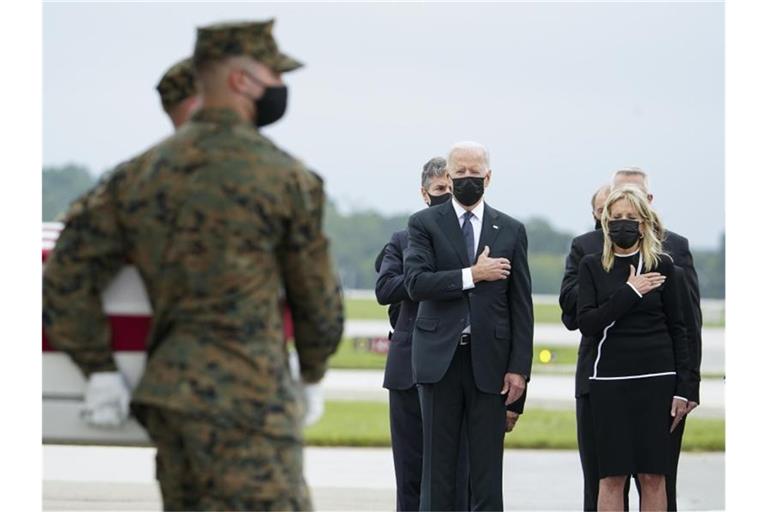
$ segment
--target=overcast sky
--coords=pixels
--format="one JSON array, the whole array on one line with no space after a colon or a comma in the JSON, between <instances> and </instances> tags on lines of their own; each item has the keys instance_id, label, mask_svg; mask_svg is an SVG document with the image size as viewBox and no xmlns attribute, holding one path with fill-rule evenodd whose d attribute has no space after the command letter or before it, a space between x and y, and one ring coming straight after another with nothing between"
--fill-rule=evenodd
<instances>
[{"instance_id":1,"label":"overcast sky","mask_svg":"<svg viewBox=\"0 0 768 512\"><path fill-rule=\"evenodd\" d=\"M388 214L414 211L423 206L418 193L420 167L431 156L444 155L453 142L473 139L489 147L494 178L486 196L489 204L523 220L535 215L546 217L558 227L580 233L592 225L588 202L592 193L616 168L636 164L649 172L656 205L666 225L701 248L716 246L724 225L724 7L719 3L395 4L45 4L43 10L43 164L81 163L99 174L170 133L171 125L161 110L154 86L167 66L192 52L196 26L222 21L278 17L274 33L282 49L307 64L305 68L284 76L291 90L288 115L264 133L326 177L326 192L346 210L372 208Z\"/></svg>"}]
</instances>

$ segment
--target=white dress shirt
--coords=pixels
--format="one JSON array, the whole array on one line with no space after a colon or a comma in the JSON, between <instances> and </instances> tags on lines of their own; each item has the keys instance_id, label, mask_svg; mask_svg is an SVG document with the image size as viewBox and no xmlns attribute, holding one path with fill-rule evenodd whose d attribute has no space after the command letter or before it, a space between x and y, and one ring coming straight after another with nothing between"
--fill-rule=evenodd
<instances>
[{"instance_id":1,"label":"white dress shirt","mask_svg":"<svg viewBox=\"0 0 768 512\"><path fill-rule=\"evenodd\" d=\"M484 212L484 199L471 211L473 215L469 219L473 228L474 242L474 253L477 255L482 226L482 220ZM471 267L475 259L471 259L469 267L462 269L462 284L463 290L471 289L475 287L471 271ZM452 204L458 219L460 229L464 221L464 216L467 210L454 198L452 198ZM467 325L463 331L466 335L471 333L471 325Z\"/></svg>"},{"instance_id":2,"label":"white dress shirt","mask_svg":"<svg viewBox=\"0 0 768 512\"><path fill-rule=\"evenodd\" d=\"M473 215L469 218L473 228L474 242L474 253L477 254L480 237L481 233L484 210L484 201L482 201L471 211ZM470 267L462 269L462 276L463 290L471 289L475 287L470 268L475 262L470 260ZM451 201L457 217L460 229L464 221L464 215L467 211L454 197Z\"/></svg>"}]
</instances>

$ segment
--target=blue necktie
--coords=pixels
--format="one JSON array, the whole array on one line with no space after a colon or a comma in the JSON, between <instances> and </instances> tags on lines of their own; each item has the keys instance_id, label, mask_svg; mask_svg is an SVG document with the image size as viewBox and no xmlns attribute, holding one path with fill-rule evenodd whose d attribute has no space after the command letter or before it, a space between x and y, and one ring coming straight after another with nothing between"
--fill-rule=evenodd
<instances>
[{"instance_id":1,"label":"blue necktie","mask_svg":"<svg viewBox=\"0 0 768 512\"><path fill-rule=\"evenodd\" d=\"M475 256L474 239L474 232L472 224L470 220L474 213L468 211L463 215L464 221L462 225L462 231L467 251L467 253L470 265L474 263Z\"/></svg>"}]
</instances>

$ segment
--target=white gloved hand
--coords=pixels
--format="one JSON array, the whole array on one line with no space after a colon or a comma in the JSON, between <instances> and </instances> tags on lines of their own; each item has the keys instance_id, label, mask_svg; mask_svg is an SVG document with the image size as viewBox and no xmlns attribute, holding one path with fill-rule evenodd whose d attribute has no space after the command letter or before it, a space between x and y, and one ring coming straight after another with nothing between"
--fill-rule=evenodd
<instances>
[{"instance_id":1,"label":"white gloved hand","mask_svg":"<svg viewBox=\"0 0 768 512\"><path fill-rule=\"evenodd\" d=\"M90 377L87 384L85 394L85 404L81 411L81 417L89 424L96 427L116 427L121 425L127 420L129 413L130 391L123 376L118 372L94 372Z\"/></svg>"},{"instance_id":2,"label":"white gloved hand","mask_svg":"<svg viewBox=\"0 0 768 512\"><path fill-rule=\"evenodd\" d=\"M307 427L317 422L322 416L324 412L324 397L321 383L308 383L302 382L302 389L305 405L304 426Z\"/></svg>"},{"instance_id":3,"label":"white gloved hand","mask_svg":"<svg viewBox=\"0 0 768 512\"><path fill-rule=\"evenodd\" d=\"M290 373L293 380L299 383L301 394L301 399L304 410L304 416L303 423L305 427L309 426L317 422L322 416L324 412L324 397L322 388L320 382L312 384L304 382L301 378L300 373L300 363L298 354L294 349L288 352L288 360Z\"/></svg>"},{"instance_id":4,"label":"white gloved hand","mask_svg":"<svg viewBox=\"0 0 768 512\"><path fill-rule=\"evenodd\" d=\"M289 370L292 378L295 382L300 382L300 364L298 354L295 350L289 350L288 355Z\"/></svg>"}]
</instances>

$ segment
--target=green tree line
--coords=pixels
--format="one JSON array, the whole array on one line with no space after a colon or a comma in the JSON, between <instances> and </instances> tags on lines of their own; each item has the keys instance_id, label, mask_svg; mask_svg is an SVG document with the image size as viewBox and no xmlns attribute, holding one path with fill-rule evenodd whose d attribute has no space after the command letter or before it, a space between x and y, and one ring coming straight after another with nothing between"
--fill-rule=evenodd
<instances>
[{"instance_id":1,"label":"green tree line","mask_svg":"<svg viewBox=\"0 0 768 512\"><path fill-rule=\"evenodd\" d=\"M386 216L371 210L342 214L331 200L327 202L324 223L344 288L373 289L376 277L374 267L375 258L394 232L406 228L408 214ZM529 243L529 261L532 278L533 292L537 294L558 294L565 261L574 233L558 230L543 217L533 217L525 220ZM95 184L95 180L85 167L72 164L63 166L43 168L43 221L54 221L65 212L71 202ZM716 250L692 250L699 277L702 297L711 298L724 298L725 288L725 235Z\"/></svg>"}]
</instances>

